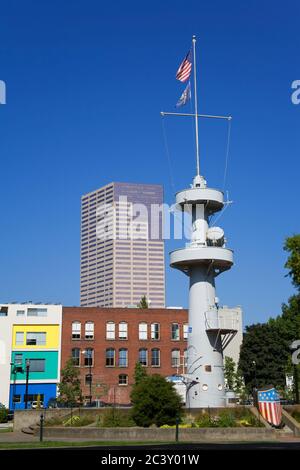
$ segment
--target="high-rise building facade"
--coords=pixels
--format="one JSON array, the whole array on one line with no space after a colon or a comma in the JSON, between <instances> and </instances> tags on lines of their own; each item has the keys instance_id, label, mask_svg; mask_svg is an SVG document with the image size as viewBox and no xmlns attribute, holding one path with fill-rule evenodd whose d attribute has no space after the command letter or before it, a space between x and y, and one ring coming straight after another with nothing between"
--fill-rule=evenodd
<instances>
[{"instance_id":1,"label":"high-rise building facade","mask_svg":"<svg viewBox=\"0 0 300 470\"><path fill-rule=\"evenodd\" d=\"M162 233L162 220L163 188L159 185L122 183L111 183L99 189L82 196L81 205L81 256L80 301L81 306L118 307L125 307L138 304L142 297L146 296L149 306L155 308L162 308L165 304L165 282L164 243Z\"/></svg>"}]
</instances>

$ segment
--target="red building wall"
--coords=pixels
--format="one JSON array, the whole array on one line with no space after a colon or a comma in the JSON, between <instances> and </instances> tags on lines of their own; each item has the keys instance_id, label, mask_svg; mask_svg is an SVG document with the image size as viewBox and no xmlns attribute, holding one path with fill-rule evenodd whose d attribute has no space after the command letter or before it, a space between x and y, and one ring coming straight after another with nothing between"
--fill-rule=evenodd
<instances>
[{"instance_id":1,"label":"red building wall","mask_svg":"<svg viewBox=\"0 0 300 470\"><path fill-rule=\"evenodd\" d=\"M172 366L171 356L174 349L179 350L182 357L187 347L187 342L184 338L184 323L186 326L188 319L187 310L173 309L102 308L92 307L63 307L62 336L62 350L61 359L63 367L68 359L72 356L72 348L78 348L81 352L88 348L92 348L94 352L93 363L91 368L92 378L92 394L93 400L98 398L102 401L118 404L130 404L130 393L134 378L134 371L135 365L139 358L139 349L143 348L148 350L148 364L145 368L148 374L158 373L166 377L177 373L177 368ZM80 370L83 395L87 398L90 390L89 385L85 385L85 377L89 372L89 367L84 365L84 355L80 353ZM116 365L112 367L106 367L106 348L114 348L116 352ZM125 347L128 351L128 367L118 367L118 351ZM106 322L114 322L116 329L116 340L106 339ZM126 322L128 326L128 339L118 340L118 326L120 322ZM94 339L85 340L85 322L94 322ZM152 348L158 348L160 352L160 366L151 366L151 352ZM72 339L72 322L81 322L81 339ZM148 324L148 340L139 340L139 324L144 322ZM158 323L160 327L160 340L151 340L151 323ZM175 341L171 336L173 323L179 323L180 339ZM128 385L119 385L119 374L126 374L128 378Z\"/></svg>"}]
</instances>

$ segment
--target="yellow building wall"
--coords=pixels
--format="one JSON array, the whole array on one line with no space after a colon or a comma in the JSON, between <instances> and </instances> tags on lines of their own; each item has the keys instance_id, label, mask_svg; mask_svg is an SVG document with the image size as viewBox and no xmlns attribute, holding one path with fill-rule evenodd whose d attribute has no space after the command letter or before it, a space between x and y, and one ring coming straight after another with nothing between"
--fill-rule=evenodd
<instances>
[{"instance_id":1,"label":"yellow building wall","mask_svg":"<svg viewBox=\"0 0 300 470\"><path fill-rule=\"evenodd\" d=\"M13 325L13 339L12 350L23 350L32 349L30 350L39 349L37 350L46 349L59 349L59 325ZM26 345L26 333L34 333L37 332L46 332L46 345ZM24 333L24 338L23 345L16 345L16 332Z\"/></svg>"}]
</instances>

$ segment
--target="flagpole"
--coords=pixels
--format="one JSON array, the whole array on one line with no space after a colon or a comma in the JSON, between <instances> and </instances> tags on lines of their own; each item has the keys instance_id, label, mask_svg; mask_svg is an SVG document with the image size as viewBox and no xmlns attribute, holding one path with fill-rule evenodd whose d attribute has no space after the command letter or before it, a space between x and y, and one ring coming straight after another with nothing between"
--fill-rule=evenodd
<instances>
[{"instance_id":1,"label":"flagpole","mask_svg":"<svg viewBox=\"0 0 300 470\"><path fill-rule=\"evenodd\" d=\"M194 35L192 39L193 47L193 54L194 76L194 93L195 115L195 128L196 150L196 166L197 174L199 177L200 173L200 168L199 149L198 128L198 113L197 92L197 87L196 66L196 36Z\"/></svg>"}]
</instances>

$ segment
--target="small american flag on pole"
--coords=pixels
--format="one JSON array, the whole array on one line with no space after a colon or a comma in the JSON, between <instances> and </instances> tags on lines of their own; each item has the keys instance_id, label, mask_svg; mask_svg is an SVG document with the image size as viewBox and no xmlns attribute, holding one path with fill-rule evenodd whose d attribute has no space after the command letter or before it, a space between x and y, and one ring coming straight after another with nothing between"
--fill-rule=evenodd
<instances>
[{"instance_id":1,"label":"small american flag on pole","mask_svg":"<svg viewBox=\"0 0 300 470\"><path fill-rule=\"evenodd\" d=\"M274 426L278 426L281 424L282 416L282 408L280 402L280 397L278 393L274 387L272 388L268 388L264 390L258 390L258 400L259 410L264 419Z\"/></svg>"},{"instance_id":2,"label":"small american flag on pole","mask_svg":"<svg viewBox=\"0 0 300 470\"><path fill-rule=\"evenodd\" d=\"M186 56L179 67L176 74L176 79L182 82L186 82L189 78L191 73L192 65L192 58L191 49L187 54Z\"/></svg>"}]
</instances>

